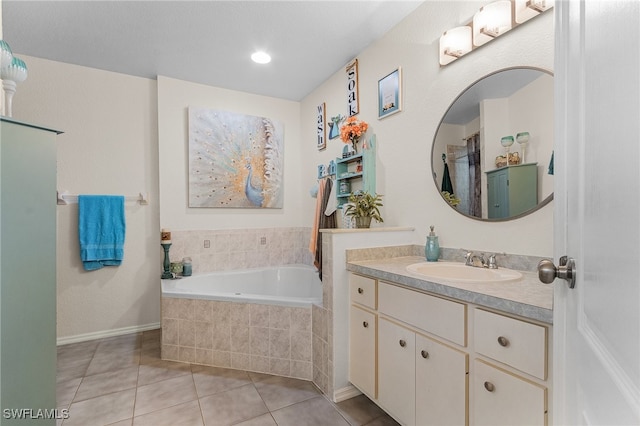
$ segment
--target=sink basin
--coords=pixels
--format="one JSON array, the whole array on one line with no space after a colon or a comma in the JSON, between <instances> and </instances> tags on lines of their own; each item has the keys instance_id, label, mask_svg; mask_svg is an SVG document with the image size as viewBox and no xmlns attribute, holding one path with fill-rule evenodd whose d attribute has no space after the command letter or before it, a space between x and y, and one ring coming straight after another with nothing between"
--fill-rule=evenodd
<instances>
[{"instance_id":1,"label":"sink basin","mask_svg":"<svg viewBox=\"0 0 640 426\"><path fill-rule=\"evenodd\" d=\"M501 268L493 269L474 267L468 266L462 263L448 262L421 262L409 265L406 269L410 272L424 276L426 278L431 278L437 280L442 280L460 282L480 283L499 282L506 282L518 280L522 277L521 273L514 270Z\"/></svg>"}]
</instances>

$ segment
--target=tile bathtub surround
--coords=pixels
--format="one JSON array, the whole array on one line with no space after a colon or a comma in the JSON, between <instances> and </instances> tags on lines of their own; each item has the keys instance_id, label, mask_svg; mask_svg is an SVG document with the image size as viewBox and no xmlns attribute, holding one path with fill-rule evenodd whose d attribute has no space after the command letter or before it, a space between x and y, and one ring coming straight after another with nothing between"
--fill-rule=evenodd
<instances>
[{"instance_id":1,"label":"tile bathtub surround","mask_svg":"<svg viewBox=\"0 0 640 426\"><path fill-rule=\"evenodd\" d=\"M227 230L172 230L172 245L170 249L170 260L179 261L186 257L191 257L194 274L230 270L245 269L293 264L303 264L312 265L312 258L308 248L312 228L304 227L286 227ZM164 259L164 253L159 249L160 256ZM205 241L209 241L209 247L205 247Z\"/></svg>"},{"instance_id":2,"label":"tile bathtub surround","mask_svg":"<svg viewBox=\"0 0 640 426\"><path fill-rule=\"evenodd\" d=\"M397 426L396 422L383 412L363 395L335 404L327 400L312 383L308 381L237 370L165 361L160 360L160 329L146 332L66 345L58 347L57 409L69 409L69 419L57 421L61 426L144 425L260 425L283 426L287 425L332 426ZM132 365L111 364L107 371L89 375L89 365L98 363L101 358L115 358L128 354L136 354L136 362Z\"/></svg>"},{"instance_id":3,"label":"tile bathtub surround","mask_svg":"<svg viewBox=\"0 0 640 426\"><path fill-rule=\"evenodd\" d=\"M162 297L162 359L176 361L266 373L308 380L313 378L312 329L311 308L287 307L269 305Z\"/></svg>"}]
</instances>

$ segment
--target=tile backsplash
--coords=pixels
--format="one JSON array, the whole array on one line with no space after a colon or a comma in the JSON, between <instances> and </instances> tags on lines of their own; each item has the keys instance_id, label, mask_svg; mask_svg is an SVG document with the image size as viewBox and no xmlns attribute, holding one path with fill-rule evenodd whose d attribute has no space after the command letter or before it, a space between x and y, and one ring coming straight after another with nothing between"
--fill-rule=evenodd
<instances>
[{"instance_id":1,"label":"tile backsplash","mask_svg":"<svg viewBox=\"0 0 640 426\"><path fill-rule=\"evenodd\" d=\"M308 227L284 227L280 228L263 228L228 230L172 230L172 245L170 249L170 260L174 262L180 261L185 257L191 257L194 274L228 270L233 270L292 264L303 264L312 265L312 257L308 248L312 229ZM164 253L161 249L160 254L164 260Z\"/></svg>"}]
</instances>

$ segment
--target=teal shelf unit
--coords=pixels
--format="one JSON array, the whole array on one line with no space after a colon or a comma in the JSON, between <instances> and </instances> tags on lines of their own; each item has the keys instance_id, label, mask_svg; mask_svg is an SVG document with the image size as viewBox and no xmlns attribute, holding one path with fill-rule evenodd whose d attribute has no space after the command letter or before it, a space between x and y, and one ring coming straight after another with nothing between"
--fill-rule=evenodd
<instances>
[{"instance_id":1,"label":"teal shelf unit","mask_svg":"<svg viewBox=\"0 0 640 426\"><path fill-rule=\"evenodd\" d=\"M538 203L537 194L537 163L529 163L509 166L486 172L487 176L488 198L488 219L502 219L515 216L523 213L535 207Z\"/></svg>"},{"instance_id":2,"label":"teal shelf unit","mask_svg":"<svg viewBox=\"0 0 640 426\"><path fill-rule=\"evenodd\" d=\"M375 135L370 137L366 150L361 148L359 153L349 157L336 159L336 186L337 205L340 209L344 203L348 203L348 198L352 192L359 190L365 191L375 195L376 191L376 156ZM341 185L344 181L347 183L350 189L348 192L341 192ZM362 170L358 171L358 164L362 165Z\"/></svg>"}]
</instances>

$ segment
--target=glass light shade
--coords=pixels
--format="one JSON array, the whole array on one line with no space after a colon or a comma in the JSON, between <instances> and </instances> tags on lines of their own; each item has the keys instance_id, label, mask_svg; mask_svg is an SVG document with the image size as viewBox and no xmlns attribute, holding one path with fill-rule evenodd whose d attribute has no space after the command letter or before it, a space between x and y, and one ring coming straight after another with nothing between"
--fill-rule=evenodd
<instances>
[{"instance_id":1,"label":"glass light shade","mask_svg":"<svg viewBox=\"0 0 640 426\"><path fill-rule=\"evenodd\" d=\"M501 145L506 148L510 147L514 142L514 140L513 136L506 136L501 138Z\"/></svg>"},{"instance_id":2,"label":"glass light shade","mask_svg":"<svg viewBox=\"0 0 640 426\"><path fill-rule=\"evenodd\" d=\"M521 132L516 135L516 142L520 144L526 144L529 140L530 136L529 132Z\"/></svg>"},{"instance_id":3,"label":"glass light shade","mask_svg":"<svg viewBox=\"0 0 640 426\"><path fill-rule=\"evenodd\" d=\"M469 52L472 50L472 30L470 26L460 26L446 31L441 37L439 43L440 61L440 65L446 65Z\"/></svg>"},{"instance_id":4,"label":"glass light shade","mask_svg":"<svg viewBox=\"0 0 640 426\"><path fill-rule=\"evenodd\" d=\"M255 62L259 64L266 64L270 62L271 60L271 56L265 52L261 51L257 51L251 55L251 59Z\"/></svg>"},{"instance_id":5,"label":"glass light shade","mask_svg":"<svg viewBox=\"0 0 640 426\"><path fill-rule=\"evenodd\" d=\"M13 57L12 52L8 44L4 40L0 40L0 69L10 65L12 63Z\"/></svg>"},{"instance_id":6,"label":"glass light shade","mask_svg":"<svg viewBox=\"0 0 640 426\"><path fill-rule=\"evenodd\" d=\"M547 10L554 7L554 0L515 0L515 19L516 23L521 24Z\"/></svg>"},{"instance_id":7,"label":"glass light shade","mask_svg":"<svg viewBox=\"0 0 640 426\"><path fill-rule=\"evenodd\" d=\"M490 41L494 38L505 33L512 28L511 6L511 1L507 0L501 0L489 4L483 7L474 15L473 22L473 42L474 46L480 46Z\"/></svg>"},{"instance_id":8,"label":"glass light shade","mask_svg":"<svg viewBox=\"0 0 640 426\"><path fill-rule=\"evenodd\" d=\"M16 57L13 57L11 64L0 69L0 78L3 80L7 80L12 81L16 83L20 83L27 79L27 68L25 63L20 59Z\"/></svg>"}]
</instances>

